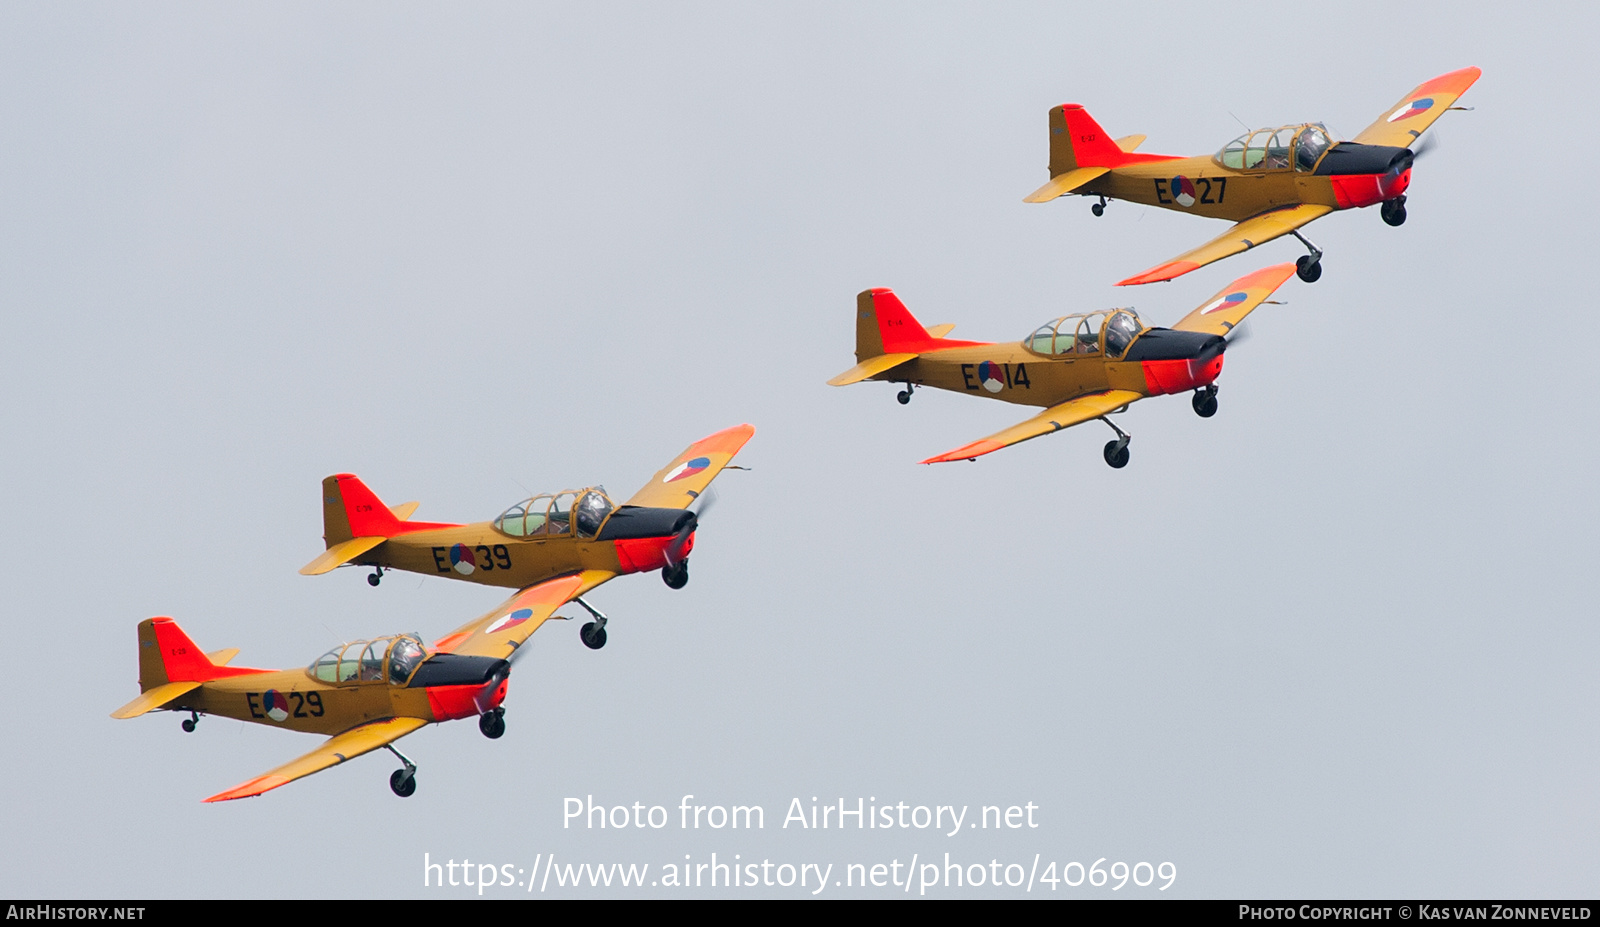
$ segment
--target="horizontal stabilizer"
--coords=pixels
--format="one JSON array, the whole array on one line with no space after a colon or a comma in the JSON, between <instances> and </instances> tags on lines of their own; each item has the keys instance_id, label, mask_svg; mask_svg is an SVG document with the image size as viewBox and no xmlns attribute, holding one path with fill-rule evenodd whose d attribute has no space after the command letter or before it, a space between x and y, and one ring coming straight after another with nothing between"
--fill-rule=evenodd
<instances>
[{"instance_id":1,"label":"horizontal stabilizer","mask_svg":"<svg viewBox=\"0 0 1600 927\"><path fill-rule=\"evenodd\" d=\"M1132 153L1146 140L1147 136L1142 134L1134 134L1119 138L1115 140L1116 145L1125 153Z\"/></svg>"},{"instance_id":2,"label":"horizontal stabilizer","mask_svg":"<svg viewBox=\"0 0 1600 927\"><path fill-rule=\"evenodd\" d=\"M1043 203L1069 193L1109 172L1110 168L1102 166L1079 167L1055 176L1046 184L1023 199L1025 203Z\"/></svg>"},{"instance_id":3,"label":"horizontal stabilizer","mask_svg":"<svg viewBox=\"0 0 1600 927\"><path fill-rule=\"evenodd\" d=\"M420 505L419 501L411 501L395 506L389 506L391 512L399 521L407 521Z\"/></svg>"},{"instance_id":4,"label":"horizontal stabilizer","mask_svg":"<svg viewBox=\"0 0 1600 927\"><path fill-rule=\"evenodd\" d=\"M946 323L929 327L927 330L930 337L936 339L941 339L946 338L955 327L955 323Z\"/></svg>"},{"instance_id":5,"label":"horizontal stabilizer","mask_svg":"<svg viewBox=\"0 0 1600 927\"><path fill-rule=\"evenodd\" d=\"M916 353L896 353L880 355L861 362L843 373L827 381L829 385L840 386L856 383L885 372L917 357Z\"/></svg>"},{"instance_id":6,"label":"horizontal stabilizer","mask_svg":"<svg viewBox=\"0 0 1600 927\"><path fill-rule=\"evenodd\" d=\"M304 575L319 575L330 571L367 552L385 542L388 538L380 537L364 537L353 539L334 545L298 571Z\"/></svg>"},{"instance_id":7,"label":"horizontal stabilizer","mask_svg":"<svg viewBox=\"0 0 1600 927\"><path fill-rule=\"evenodd\" d=\"M205 653L207 658L216 666L223 666L229 663L240 652L239 648L225 648L218 650Z\"/></svg>"},{"instance_id":8,"label":"horizontal stabilizer","mask_svg":"<svg viewBox=\"0 0 1600 927\"><path fill-rule=\"evenodd\" d=\"M201 683L196 681L166 683L151 689L111 714L111 718L122 719L133 718L157 709L188 692L200 687Z\"/></svg>"}]
</instances>

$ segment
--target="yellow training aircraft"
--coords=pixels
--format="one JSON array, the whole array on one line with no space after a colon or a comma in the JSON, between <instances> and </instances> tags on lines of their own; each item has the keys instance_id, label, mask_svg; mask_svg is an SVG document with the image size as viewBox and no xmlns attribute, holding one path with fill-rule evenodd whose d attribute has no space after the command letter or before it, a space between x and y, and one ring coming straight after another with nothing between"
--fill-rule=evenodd
<instances>
[{"instance_id":1,"label":"yellow training aircraft","mask_svg":"<svg viewBox=\"0 0 1600 927\"><path fill-rule=\"evenodd\" d=\"M158 709L191 713L182 728L192 733L203 713L292 730L329 736L316 750L238 786L205 799L210 802L255 796L376 749L389 749L404 765L389 778L392 790L402 798L414 793L416 765L394 748L394 741L430 723L477 716L483 735L498 739L505 731L503 702L512 661L520 654L526 641L561 605L610 576L598 570L555 578L525 589L494 610L429 646L413 633L337 645L303 669L271 670L228 666L237 648L205 653L168 617L149 618L138 625L141 695L111 715L115 718L132 718Z\"/></svg>"},{"instance_id":2,"label":"yellow training aircraft","mask_svg":"<svg viewBox=\"0 0 1600 927\"><path fill-rule=\"evenodd\" d=\"M581 628L580 639L593 650L605 646L607 618L578 597L617 575L660 569L667 586L681 589L688 581L687 560L705 503L698 513L687 510L755 432L751 425L740 425L717 433L691 445L618 508L600 486L535 496L511 507L492 521L465 525L409 521L417 502L388 507L353 474L337 474L322 481L326 551L299 571L313 576L350 563L373 567L367 582L378 586L384 569L397 569L494 586L533 589L555 577L582 577L567 600L575 600L595 618Z\"/></svg>"},{"instance_id":3,"label":"yellow training aircraft","mask_svg":"<svg viewBox=\"0 0 1600 927\"><path fill-rule=\"evenodd\" d=\"M1290 233L1311 252L1296 263L1300 278L1310 283L1320 277L1322 252L1297 229L1333 211L1379 204L1383 220L1393 227L1403 223L1412 163L1422 147L1410 148L1425 130L1454 104L1477 79L1481 70L1471 66L1424 82L1349 142L1333 142L1323 124L1309 123L1245 133L1211 156L1182 157L1134 153L1146 136L1134 135L1114 140L1077 104L1058 105L1049 112L1051 180L1024 200L1038 204L1068 194L1099 197L1091 211L1102 216L1107 200L1118 199L1232 221L1235 225L1215 240L1119 283L1125 285L1165 281Z\"/></svg>"},{"instance_id":4,"label":"yellow training aircraft","mask_svg":"<svg viewBox=\"0 0 1600 927\"><path fill-rule=\"evenodd\" d=\"M1019 344L1004 345L948 339L952 324L925 329L889 289L870 289L857 295L857 365L827 382L838 387L870 379L905 383L898 402L908 404L914 386L930 386L1018 404L1049 407L1029 420L921 463L969 460L1026 440L1098 418L1119 436L1104 446L1104 459L1115 469L1127 465L1131 437L1106 417L1145 397L1194 390L1192 405L1198 415L1209 418L1217 411L1216 384L1231 331L1296 271L1291 263L1262 269L1235 281L1169 329L1147 327L1132 309L1115 309L1064 317L1043 325Z\"/></svg>"}]
</instances>

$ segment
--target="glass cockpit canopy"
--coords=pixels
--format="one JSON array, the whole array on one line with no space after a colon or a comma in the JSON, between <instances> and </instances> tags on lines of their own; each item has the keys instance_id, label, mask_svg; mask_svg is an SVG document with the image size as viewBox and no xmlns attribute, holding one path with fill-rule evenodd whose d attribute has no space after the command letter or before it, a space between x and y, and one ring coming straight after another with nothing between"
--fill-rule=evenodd
<instances>
[{"instance_id":1,"label":"glass cockpit canopy","mask_svg":"<svg viewBox=\"0 0 1600 927\"><path fill-rule=\"evenodd\" d=\"M538 495L512 506L494 520L493 527L501 533L514 538L540 538L570 536L576 528L577 537L594 538L615 506L600 486L580 490Z\"/></svg>"},{"instance_id":2,"label":"glass cockpit canopy","mask_svg":"<svg viewBox=\"0 0 1600 927\"><path fill-rule=\"evenodd\" d=\"M1234 139L1215 155L1215 160L1224 167L1239 170L1261 170L1284 169L1291 167L1300 172L1311 172L1332 143L1325 126L1318 122L1252 131Z\"/></svg>"},{"instance_id":3,"label":"glass cockpit canopy","mask_svg":"<svg viewBox=\"0 0 1600 927\"><path fill-rule=\"evenodd\" d=\"M404 686L418 665L426 659L426 650L420 638L413 633L343 644L332 648L306 669L313 678L326 683L345 684L388 681L395 686Z\"/></svg>"},{"instance_id":4,"label":"glass cockpit canopy","mask_svg":"<svg viewBox=\"0 0 1600 927\"><path fill-rule=\"evenodd\" d=\"M1145 327L1132 308L1118 308L1096 312L1066 316L1041 326L1024 341L1024 346L1035 353L1046 355L1100 355L1102 350L1110 357L1121 357L1132 342Z\"/></svg>"}]
</instances>

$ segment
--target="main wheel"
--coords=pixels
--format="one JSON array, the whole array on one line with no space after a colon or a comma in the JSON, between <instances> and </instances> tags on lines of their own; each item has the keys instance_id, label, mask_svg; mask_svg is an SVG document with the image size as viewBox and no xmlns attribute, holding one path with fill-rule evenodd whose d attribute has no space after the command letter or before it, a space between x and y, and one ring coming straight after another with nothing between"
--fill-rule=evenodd
<instances>
[{"instance_id":1,"label":"main wheel","mask_svg":"<svg viewBox=\"0 0 1600 927\"><path fill-rule=\"evenodd\" d=\"M1320 258L1314 260L1308 255L1298 259L1296 263L1298 276L1305 282L1311 283L1317 281L1322 273Z\"/></svg>"},{"instance_id":2,"label":"main wheel","mask_svg":"<svg viewBox=\"0 0 1600 927\"><path fill-rule=\"evenodd\" d=\"M392 774L390 780L391 789L398 797L409 797L416 791L415 774L405 769L399 769Z\"/></svg>"},{"instance_id":3,"label":"main wheel","mask_svg":"<svg viewBox=\"0 0 1600 927\"><path fill-rule=\"evenodd\" d=\"M374 573L367 576L367 581L371 586L376 587L380 584L381 578L379 574Z\"/></svg>"},{"instance_id":4,"label":"main wheel","mask_svg":"<svg viewBox=\"0 0 1600 927\"><path fill-rule=\"evenodd\" d=\"M1380 213L1384 222L1392 227L1398 227L1406 221L1407 214L1404 202L1400 199L1385 201L1380 208Z\"/></svg>"},{"instance_id":5,"label":"main wheel","mask_svg":"<svg viewBox=\"0 0 1600 927\"><path fill-rule=\"evenodd\" d=\"M196 729L196 722L192 719L185 719L181 724L182 729L187 733L193 733Z\"/></svg>"},{"instance_id":6,"label":"main wheel","mask_svg":"<svg viewBox=\"0 0 1600 927\"><path fill-rule=\"evenodd\" d=\"M594 622L587 622L580 630L580 638L587 647L593 650L598 650L605 646L607 639L607 634L604 628L599 626Z\"/></svg>"},{"instance_id":7,"label":"main wheel","mask_svg":"<svg viewBox=\"0 0 1600 927\"><path fill-rule=\"evenodd\" d=\"M676 590L684 588L688 581L687 560L664 567L661 572L663 580L668 587Z\"/></svg>"},{"instance_id":8,"label":"main wheel","mask_svg":"<svg viewBox=\"0 0 1600 927\"><path fill-rule=\"evenodd\" d=\"M1196 392L1192 399L1192 405L1195 413L1201 417L1206 418L1214 416L1218 408L1218 402L1214 394L1207 392Z\"/></svg>"},{"instance_id":9,"label":"main wheel","mask_svg":"<svg viewBox=\"0 0 1600 927\"><path fill-rule=\"evenodd\" d=\"M505 726L503 709L495 709L480 716L479 726L482 734L490 739L498 739L505 733Z\"/></svg>"},{"instance_id":10,"label":"main wheel","mask_svg":"<svg viewBox=\"0 0 1600 927\"><path fill-rule=\"evenodd\" d=\"M905 405L911 401L911 394L909 390L901 390L897 395L897 399L900 404Z\"/></svg>"},{"instance_id":11,"label":"main wheel","mask_svg":"<svg viewBox=\"0 0 1600 927\"><path fill-rule=\"evenodd\" d=\"M1105 209L1104 204L1096 203L1091 208L1093 214L1098 217L1103 216Z\"/></svg>"},{"instance_id":12,"label":"main wheel","mask_svg":"<svg viewBox=\"0 0 1600 927\"><path fill-rule=\"evenodd\" d=\"M1114 468L1123 468L1129 463L1130 453L1126 445L1119 446L1119 441L1109 441L1105 446L1103 454L1107 464Z\"/></svg>"}]
</instances>

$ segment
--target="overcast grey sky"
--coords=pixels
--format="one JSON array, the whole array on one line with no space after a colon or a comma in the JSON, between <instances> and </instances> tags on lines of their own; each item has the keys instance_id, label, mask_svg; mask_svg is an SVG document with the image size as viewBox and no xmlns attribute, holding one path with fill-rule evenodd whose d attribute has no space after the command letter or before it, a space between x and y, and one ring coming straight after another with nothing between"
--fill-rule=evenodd
<instances>
[{"instance_id":1,"label":"overcast grey sky","mask_svg":"<svg viewBox=\"0 0 1600 927\"><path fill-rule=\"evenodd\" d=\"M475 889L423 887L423 857L532 868L537 859L597 863L756 862L858 864L1173 862L1171 896L1589 896L1598 864L1594 364L1594 9L1380 3L1232 8L1171 4L145 4L13 3L0 8L0 282L6 630L0 894L75 897L469 896ZM1222 224L1120 203L1096 220L1083 200L1021 203L1046 177L1046 110L1069 100L1158 153L1209 153L1249 125L1319 120L1351 136L1422 80L1470 64L1485 71L1414 176L1407 225L1389 229L1372 209L1327 217L1308 232L1328 252L1319 284L1289 281L1227 364L1216 418L1199 420L1182 397L1140 403L1119 420L1134 435L1131 466L1114 472L1099 459L1104 427L1077 428L967 464L914 465L1021 419L1026 410L927 390L902 409L889 385L825 386L852 359L854 294L890 285L925 323L955 322L958 337L1012 342L1052 316L1125 303L1168 325L1238 275L1300 254L1291 238L1165 284L1126 291L1111 284L1222 232ZM500 601L502 591L396 573L374 591L354 569L309 579L295 570L321 550L318 480L348 470L427 520L485 520L528 493L600 482L623 498L693 439L742 421L758 427L699 536L689 587L674 593L652 575L620 578L592 596L613 619L604 651L582 648L574 624L550 624L512 676L505 738L489 742L468 722L428 728L399 745L421 766L414 798L389 793L390 756L373 754L247 802L200 802L314 747L315 739L212 717L187 736L169 713L115 722L107 714L137 694L136 622L172 614L203 648L240 647L242 665L300 667L336 641L416 629L430 640ZM791 799L1038 808L1033 829L803 831L780 826ZM563 798L673 809L666 829L564 830ZM763 806L762 831L681 830L675 810L687 793L703 804ZM762 887L692 890L710 896L805 895ZM1010 897L1023 890L983 886L929 894Z\"/></svg>"}]
</instances>

